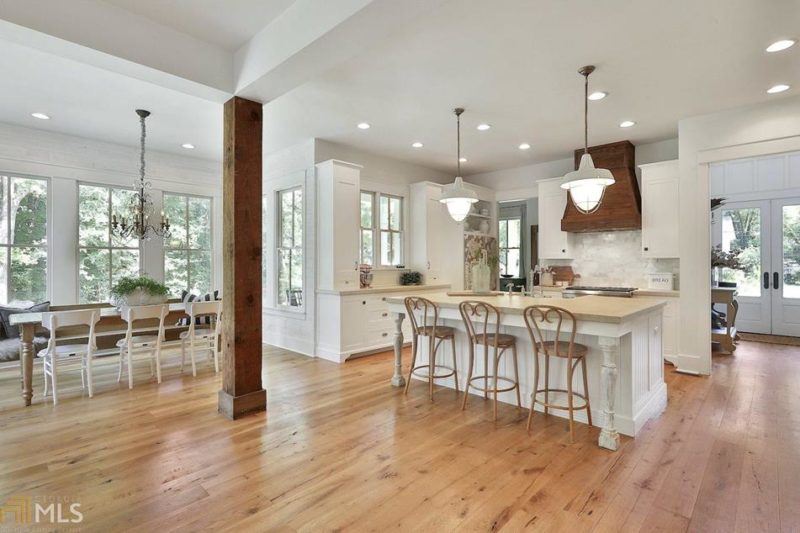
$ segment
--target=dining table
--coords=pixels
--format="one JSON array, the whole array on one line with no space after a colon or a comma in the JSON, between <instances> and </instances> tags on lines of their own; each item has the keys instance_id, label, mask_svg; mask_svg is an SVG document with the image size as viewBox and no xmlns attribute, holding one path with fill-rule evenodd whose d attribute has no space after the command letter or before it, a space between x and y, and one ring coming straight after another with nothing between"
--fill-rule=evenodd
<instances>
[{"instance_id":1,"label":"dining table","mask_svg":"<svg viewBox=\"0 0 800 533\"><path fill-rule=\"evenodd\" d=\"M18 313L10 315L9 319L10 325L19 327L21 345L20 362L22 373L22 397L25 406L31 406L34 393L33 384L33 362L36 355L34 347L34 338L36 331L42 328L42 312L31 312L29 313ZM106 304L97 305L65 306L52 306L50 312L97 308L100 312L100 318L95 328L97 337L125 334L127 324L122 320L120 310ZM175 329L183 329L187 327L177 325L179 319L186 317L186 303L182 302L169 303L169 312L166 319L166 324L177 324L164 328L168 331Z\"/></svg>"}]
</instances>

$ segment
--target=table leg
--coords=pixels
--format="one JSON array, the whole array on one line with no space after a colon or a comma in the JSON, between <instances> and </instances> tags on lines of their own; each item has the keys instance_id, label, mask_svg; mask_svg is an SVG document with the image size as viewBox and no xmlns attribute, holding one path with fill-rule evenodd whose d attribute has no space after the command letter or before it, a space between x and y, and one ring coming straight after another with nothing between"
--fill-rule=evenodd
<instances>
[{"instance_id":1,"label":"table leg","mask_svg":"<svg viewBox=\"0 0 800 533\"><path fill-rule=\"evenodd\" d=\"M34 350L33 343L35 326L32 324L23 324L20 326L21 332L21 345L22 347L20 356L21 358L20 362L22 369L22 395L25 406L30 406L32 401L33 391L32 381L33 375L33 364Z\"/></svg>"},{"instance_id":2,"label":"table leg","mask_svg":"<svg viewBox=\"0 0 800 533\"><path fill-rule=\"evenodd\" d=\"M598 442L599 446L614 451L618 450L620 437L615 427L615 403L617 388L617 364L619 353L619 339L612 337L599 337L599 343L603 353L603 362L601 372L602 383L605 403L603 407L604 417L604 426L601 430Z\"/></svg>"},{"instance_id":3,"label":"table leg","mask_svg":"<svg viewBox=\"0 0 800 533\"><path fill-rule=\"evenodd\" d=\"M394 373L391 380L392 386L399 387L403 387L405 384L405 379L402 374L402 350L404 342L404 339L402 331L402 324L405 317L405 313L397 313L394 319L396 329L394 336L394 348L395 360Z\"/></svg>"}]
</instances>

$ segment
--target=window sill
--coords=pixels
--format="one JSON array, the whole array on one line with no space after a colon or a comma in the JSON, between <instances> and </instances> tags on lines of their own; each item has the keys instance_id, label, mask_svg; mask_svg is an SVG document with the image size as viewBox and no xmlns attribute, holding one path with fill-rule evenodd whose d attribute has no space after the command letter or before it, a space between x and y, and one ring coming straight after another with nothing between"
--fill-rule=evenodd
<instances>
[{"instance_id":1,"label":"window sill","mask_svg":"<svg viewBox=\"0 0 800 533\"><path fill-rule=\"evenodd\" d=\"M408 267L404 267L400 268L391 266L381 266L379 267L374 267L370 270L373 272L384 272L388 271L403 272L413 270Z\"/></svg>"}]
</instances>

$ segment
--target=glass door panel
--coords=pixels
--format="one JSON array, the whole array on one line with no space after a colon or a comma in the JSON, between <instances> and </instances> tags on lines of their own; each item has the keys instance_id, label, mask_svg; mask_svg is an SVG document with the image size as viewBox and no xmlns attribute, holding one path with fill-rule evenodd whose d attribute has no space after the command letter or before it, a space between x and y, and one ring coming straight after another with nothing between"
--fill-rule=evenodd
<instances>
[{"instance_id":1,"label":"glass door panel","mask_svg":"<svg viewBox=\"0 0 800 533\"><path fill-rule=\"evenodd\" d=\"M772 294L772 333L777 335L800 336L800 198L772 200L772 271L770 275L770 286Z\"/></svg>"}]
</instances>

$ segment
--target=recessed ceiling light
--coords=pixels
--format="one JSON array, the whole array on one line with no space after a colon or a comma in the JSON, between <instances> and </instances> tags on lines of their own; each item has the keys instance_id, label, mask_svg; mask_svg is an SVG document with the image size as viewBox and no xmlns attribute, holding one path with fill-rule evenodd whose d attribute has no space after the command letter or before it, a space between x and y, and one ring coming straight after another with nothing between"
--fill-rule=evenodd
<instances>
[{"instance_id":1,"label":"recessed ceiling light","mask_svg":"<svg viewBox=\"0 0 800 533\"><path fill-rule=\"evenodd\" d=\"M517 147L521 150L526 150L530 149L531 145L528 143L522 143Z\"/></svg>"},{"instance_id":2,"label":"recessed ceiling light","mask_svg":"<svg viewBox=\"0 0 800 533\"><path fill-rule=\"evenodd\" d=\"M483 124L479 124L476 129L480 131L485 131L490 129L491 127L491 125L486 123L481 123Z\"/></svg>"},{"instance_id":3,"label":"recessed ceiling light","mask_svg":"<svg viewBox=\"0 0 800 533\"><path fill-rule=\"evenodd\" d=\"M624 128L628 128L633 126L637 123L636 122L628 120L624 120L626 121L622 121L619 125L619 127Z\"/></svg>"},{"instance_id":4,"label":"recessed ceiling light","mask_svg":"<svg viewBox=\"0 0 800 533\"><path fill-rule=\"evenodd\" d=\"M789 85L783 84L778 84L771 87L767 90L767 93L772 94L780 93L785 91L789 89L790 87Z\"/></svg>"},{"instance_id":5,"label":"recessed ceiling light","mask_svg":"<svg viewBox=\"0 0 800 533\"><path fill-rule=\"evenodd\" d=\"M462 157L458 160L462 163L463 163L467 162L467 158L463 157Z\"/></svg>"},{"instance_id":6,"label":"recessed ceiling light","mask_svg":"<svg viewBox=\"0 0 800 533\"><path fill-rule=\"evenodd\" d=\"M414 142L413 144L412 142L412 147L415 148L421 148L424 146L423 143L419 142Z\"/></svg>"},{"instance_id":7,"label":"recessed ceiling light","mask_svg":"<svg viewBox=\"0 0 800 533\"><path fill-rule=\"evenodd\" d=\"M359 129L366 130L370 128L371 127L369 123L363 122L361 124L360 122L357 126Z\"/></svg>"},{"instance_id":8,"label":"recessed ceiling light","mask_svg":"<svg viewBox=\"0 0 800 533\"><path fill-rule=\"evenodd\" d=\"M776 52L784 50L789 48L794 45L796 41L788 39L784 40L780 40L773 43L766 48L766 52Z\"/></svg>"},{"instance_id":9,"label":"recessed ceiling light","mask_svg":"<svg viewBox=\"0 0 800 533\"><path fill-rule=\"evenodd\" d=\"M592 101L602 100L604 98L608 95L608 92L597 91L590 94L589 94L587 98Z\"/></svg>"},{"instance_id":10,"label":"recessed ceiling light","mask_svg":"<svg viewBox=\"0 0 800 533\"><path fill-rule=\"evenodd\" d=\"M47 114L39 112L35 112L31 114L32 117L43 120L48 120L51 118Z\"/></svg>"},{"instance_id":11,"label":"recessed ceiling light","mask_svg":"<svg viewBox=\"0 0 800 533\"><path fill-rule=\"evenodd\" d=\"M195 147L193 144L189 143L185 143L180 146L185 149L194 149Z\"/></svg>"}]
</instances>

